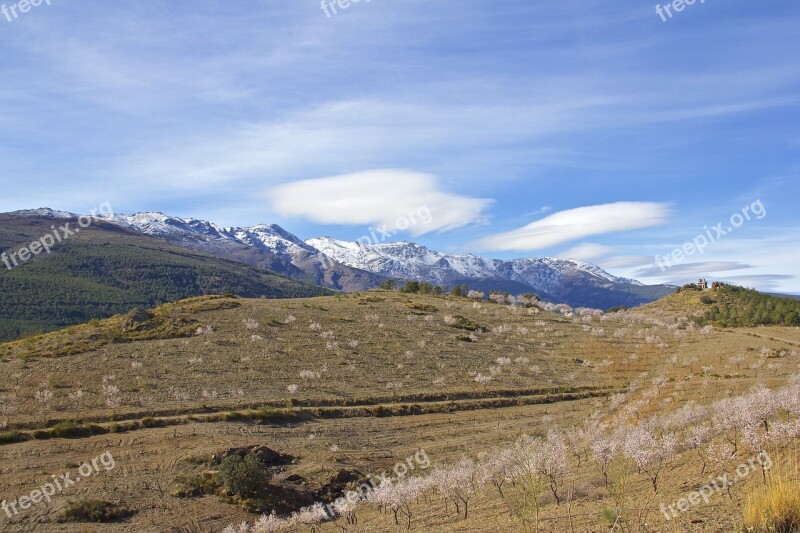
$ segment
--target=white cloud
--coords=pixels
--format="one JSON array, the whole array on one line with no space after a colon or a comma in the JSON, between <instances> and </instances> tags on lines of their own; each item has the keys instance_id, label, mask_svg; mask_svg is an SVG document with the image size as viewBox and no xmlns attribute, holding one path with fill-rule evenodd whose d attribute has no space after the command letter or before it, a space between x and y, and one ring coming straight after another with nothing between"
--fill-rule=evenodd
<instances>
[{"instance_id":1,"label":"white cloud","mask_svg":"<svg viewBox=\"0 0 800 533\"><path fill-rule=\"evenodd\" d=\"M653 263L655 259L652 255L632 255L628 256L614 256L602 259L600 262L605 269L612 268L634 267L638 266L649 265Z\"/></svg>"},{"instance_id":2,"label":"white cloud","mask_svg":"<svg viewBox=\"0 0 800 533\"><path fill-rule=\"evenodd\" d=\"M542 206L542 207L534 211L527 213L522 216L537 216L545 214L551 211L552 211L552 207L548 206Z\"/></svg>"},{"instance_id":3,"label":"white cloud","mask_svg":"<svg viewBox=\"0 0 800 533\"><path fill-rule=\"evenodd\" d=\"M581 243L581 244L559 253L555 256L565 259L577 259L587 261L605 256L616 251L616 248L594 243Z\"/></svg>"},{"instance_id":4,"label":"white cloud","mask_svg":"<svg viewBox=\"0 0 800 533\"><path fill-rule=\"evenodd\" d=\"M710 275L728 271L750 269L754 268L754 265L743 263L736 261L708 261L706 262L698 262L679 264L670 266L654 264L642 269L637 272L637 275L644 277L650 277L662 275L673 276L702 276L707 277Z\"/></svg>"},{"instance_id":5,"label":"white cloud","mask_svg":"<svg viewBox=\"0 0 800 533\"><path fill-rule=\"evenodd\" d=\"M435 176L403 169L379 169L323 178L298 181L277 186L269 191L271 201L276 212L283 216L302 217L320 224L363 225L372 225L394 231L406 230L415 236L435 231L445 231L485 220L483 212L493 200L462 196L442 191Z\"/></svg>"},{"instance_id":6,"label":"white cloud","mask_svg":"<svg viewBox=\"0 0 800 533\"><path fill-rule=\"evenodd\" d=\"M670 213L669 205L663 203L643 202L618 202L609 204L582 207L559 212L515 230L486 237L477 241L476 245L482 249L494 251L524 251L540 249L589 236L620 232L656 226L666 223Z\"/></svg>"}]
</instances>

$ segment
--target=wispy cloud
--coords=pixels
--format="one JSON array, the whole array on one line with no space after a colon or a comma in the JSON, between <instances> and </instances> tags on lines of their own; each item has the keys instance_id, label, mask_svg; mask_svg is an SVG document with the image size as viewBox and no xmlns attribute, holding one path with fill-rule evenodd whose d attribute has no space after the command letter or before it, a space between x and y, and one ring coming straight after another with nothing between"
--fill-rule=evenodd
<instances>
[{"instance_id":1,"label":"wispy cloud","mask_svg":"<svg viewBox=\"0 0 800 533\"><path fill-rule=\"evenodd\" d=\"M654 256L642 255L630 255L626 256L615 256L604 258L598 262L605 268L626 268L652 264L654 261Z\"/></svg>"},{"instance_id":2,"label":"wispy cloud","mask_svg":"<svg viewBox=\"0 0 800 533\"><path fill-rule=\"evenodd\" d=\"M686 263L672 266L663 271L655 264L637 271L637 275L642 277L665 276L685 277L686 276L707 276L722 272L754 268L754 265L731 261L710 261L708 262L702 262Z\"/></svg>"},{"instance_id":3,"label":"wispy cloud","mask_svg":"<svg viewBox=\"0 0 800 533\"><path fill-rule=\"evenodd\" d=\"M316 179L297 181L272 188L268 194L274 210L285 217L300 217L322 224L387 226L391 230L406 230L397 224L398 220L405 220L409 222L407 229L412 235L420 235L435 231L445 231L480 222L484 219L484 210L492 203L489 199L473 198L450 193L442 190L438 179L433 175L399 169L380 169ZM413 215L417 220L410 220Z\"/></svg>"},{"instance_id":4,"label":"wispy cloud","mask_svg":"<svg viewBox=\"0 0 800 533\"><path fill-rule=\"evenodd\" d=\"M555 256L565 259L577 259L587 261L599 258L607 255L618 250L614 247L592 243L582 243L578 245L557 254Z\"/></svg>"},{"instance_id":5,"label":"wispy cloud","mask_svg":"<svg viewBox=\"0 0 800 533\"><path fill-rule=\"evenodd\" d=\"M475 243L478 248L493 251L527 251L545 248L589 236L622 232L662 225L668 221L670 209L666 203L640 202L618 202L614 203L577 208L559 212L515 230L486 237Z\"/></svg>"}]
</instances>

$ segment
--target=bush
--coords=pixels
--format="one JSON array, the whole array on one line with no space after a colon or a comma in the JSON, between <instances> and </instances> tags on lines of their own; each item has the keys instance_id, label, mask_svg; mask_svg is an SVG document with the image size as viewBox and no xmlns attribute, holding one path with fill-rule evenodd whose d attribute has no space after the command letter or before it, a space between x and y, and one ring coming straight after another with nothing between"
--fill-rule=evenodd
<instances>
[{"instance_id":1,"label":"bush","mask_svg":"<svg viewBox=\"0 0 800 533\"><path fill-rule=\"evenodd\" d=\"M459 315L452 316L456 321L450 325L450 327L463 330L475 332L481 332L483 333L488 332L488 328L466 317Z\"/></svg>"},{"instance_id":2,"label":"bush","mask_svg":"<svg viewBox=\"0 0 800 533\"><path fill-rule=\"evenodd\" d=\"M191 498L206 495L214 494L219 487L219 483L212 474L205 472L199 475L193 474L180 474L174 480L170 494L179 498Z\"/></svg>"},{"instance_id":3,"label":"bush","mask_svg":"<svg viewBox=\"0 0 800 533\"><path fill-rule=\"evenodd\" d=\"M421 286L419 282L415 281L408 281L399 292L406 293L419 293Z\"/></svg>"},{"instance_id":4,"label":"bush","mask_svg":"<svg viewBox=\"0 0 800 533\"><path fill-rule=\"evenodd\" d=\"M16 431L10 430L12 431L6 431L0 432L0 444L8 444L16 442L22 440L22 436Z\"/></svg>"},{"instance_id":5,"label":"bush","mask_svg":"<svg viewBox=\"0 0 800 533\"><path fill-rule=\"evenodd\" d=\"M142 419L140 423L142 428L152 428L161 427L163 424L163 422L157 421L155 418L149 417Z\"/></svg>"},{"instance_id":6,"label":"bush","mask_svg":"<svg viewBox=\"0 0 800 533\"><path fill-rule=\"evenodd\" d=\"M95 499L81 499L68 501L62 514L61 520L69 522L109 522L119 518L122 518L131 514L129 510L107 501Z\"/></svg>"},{"instance_id":7,"label":"bush","mask_svg":"<svg viewBox=\"0 0 800 533\"><path fill-rule=\"evenodd\" d=\"M438 308L432 305L426 304L414 303L410 303L405 306L413 311L417 311L421 314L435 313L438 312Z\"/></svg>"},{"instance_id":8,"label":"bush","mask_svg":"<svg viewBox=\"0 0 800 533\"><path fill-rule=\"evenodd\" d=\"M228 493L243 498L257 496L265 492L268 486L269 476L267 469L259 459L252 455L246 455L243 460L239 455L230 455L222 461L218 475L218 480L225 488Z\"/></svg>"},{"instance_id":9,"label":"bush","mask_svg":"<svg viewBox=\"0 0 800 533\"><path fill-rule=\"evenodd\" d=\"M379 289L392 291L396 289L397 284L396 284L395 280L392 279L388 279L384 281L379 285Z\"/></svg>"},{"instance_id":10,"label":"bush","mask_svg":"<svg viewBox=\"0 0 800 533\"><path fill-rule=\"evenodd\" d=\"M711 297L707 295L704 295L700 297L700 302L706 305L710 305L716 302Z\"/></svg>"},{"instance_id":11,"label":"bush","mask_svg":"<svg viewBox=\"0 0 800 533\"><path fill-rule=\"evenodd\" d=\"M104 431L101 427L93 425L87 425L71 420L58 423L50 429L50 436L54 438L80 438L103 433Z\"/></svg>"}]
</instances>

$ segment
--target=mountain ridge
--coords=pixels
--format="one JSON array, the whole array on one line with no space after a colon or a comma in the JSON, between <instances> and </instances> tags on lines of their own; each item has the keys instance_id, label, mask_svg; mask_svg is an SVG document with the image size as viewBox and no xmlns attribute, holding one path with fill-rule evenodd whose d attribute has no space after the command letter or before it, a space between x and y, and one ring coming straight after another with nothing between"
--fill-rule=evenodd
<instances>
[{"instance_id":1,"label":"mountain ridge","mask_svg":"<svg viewBox=\"0 0 800 533\"><path fill-rule=\"evenodd\" d=\"M25 217L0 213L0 252L9 253L24 247L52 231L53 223L74 225L75 233L55 245L50 253L43 250L13 267L0 262L0 340L8 340L24 335L48 331L128 311L135 307L150 307L179 299L212 294L233 293L249 297L287 298L334 294L330 290L298 281L271 271L178 246L97 218L90 225L77 228L67 213L30 210Z\"/></svg>"},{"instance_id":2,"label":"mountain ridge","mask_svg":"<svg viewBox=\"0 0 800 533\"><path fill-rule=\"evenodd\" d=\"M457 254L438 252L418 243L403 241L372 244L322 237L303 240L277 224L259 224L247 227L223 226L200 219L175 217L159 212L140 212L129 215L119 214L99 215L102 220L193 250L271 270L298 280L348 292L371 289L389 278L405 281L416 280L447 286L466 284L473 288L486 291L533 292L545 299L574 306L604 308L622 305L633 306L652 301L670 293L675 287L660 285L647 286L636 280L614 276L598 266L584 261L533 257L504 260L488 258L468 253ZM72 214L43 208L10 213L19 216L48 213L57 218Z\"/></svg>"}]
</instances>

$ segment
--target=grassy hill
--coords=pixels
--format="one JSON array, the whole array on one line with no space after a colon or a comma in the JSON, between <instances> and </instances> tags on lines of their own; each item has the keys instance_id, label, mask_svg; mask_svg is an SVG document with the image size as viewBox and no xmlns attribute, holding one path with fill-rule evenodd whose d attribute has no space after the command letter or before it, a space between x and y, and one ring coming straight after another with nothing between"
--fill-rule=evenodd
<instances>
[{"instance_id":1,"label":"grassy hill","mask_svg":"<svg viewBox=\"0 0 800 533\"><path fill-rule=\"evenodd\" d=\"M277 298L315 296L331 293L324 289L292 280L265 270L191 251L99 221L53 247L51 254L42 253L10 270L0 263L0 340L17 338L21 335L46 331L126 312L135 306L148 307L183 298L207 294L233 293L248 297L266 297ZM0 214L0 250L9 252L51 233L53 224L61 225L65 222L45 217L14 217Z\"/></svg>"},{"instance_id":2,"label":"grassy hill","mask_svg":"<svg viewBox=\"0 0 800 533\"><path fill-rule=\"evenodd\" d=\"M650 316L690 316L701 325L713 325L723 327L752 327L766 325L775 325L796 326L800 325L800 301L790 297L780 297L733 285L717 283L710 289L701 291L688 287L662 299L639 307L637 311L646 313Z\"/></svg>"},{"instance_id":3,"label":"grassy hill","mask_svg":"<svg viewBox=\"0 0 800 533\"><path fill-rule=\"evenodd\" d=\"M274 509L283 517L315 500L328 502L369 473L376 476L424 450L432 467L419 475L449 471L455 485L441 493L435 487L399 509L400 525L395 524L392 510L365 503L356 507L357 525L345 518L313 528L322 532L403 531L436 531L534 531L534 515L541 531L609 531L615 521L627 531L743 531L743 511L749 495L764 486L760 471L668 522L659 513L659 504L678 501L713 475L731 472L754 455L752 434L717 429L723 409L711 405L747 394L756 384L773 390L791 383L800 344L800 329L774 326L729 329L701 328L686 318L693 310L677 306L680 299L702 311L699 295L679 294L660 302L674 304L675 319L662 313L648 317L639 309L617 313L570 316L452 297L373 291L362 293L299 299L257 299L205 296L135 311L0 346L0 460L7 495L25 495L55 474L77 471L79 465L106 451L115 457L117 468L82 479L80 488L8 520L10 528L31 531L84 531L73 510L102 504L119 509L121 518L96 528L105 531L222 531L228 524L254 520ZM508 483L484 476L482 468L519 451L524 434L533 440L532 461L564 436L568 452L554 482L560 502L551 494L547 477ZM223 488L220 458L234 454L263 456L269 473L267 492L240 499ZM658 494L653 491L653 443L671 435L678 443L658 467ZM796 414L766 411L770 427L779 435L791 429ZM707 426L711 435L696 449L687 443L693 426ZM609 464L595 445L613 437L629 441L609 451ZM739 450L718 464L709 459L731 439ZM462 499L457 512L452 491L460 487L470 506L466 516ZM769 447L776 464L793 449ZM631 441L643 431L654 431L656 441ZM728 411L746 415L747 398ZM539 490L535 512L525 490ZM309 524L272 531L312 531ZM640 469L631 457L645 461Z\"/></svg>"},{"instance_id":4,"label":"grassy hill","mask_svg":"<svg viewBox=\"0 0 800 533\"><path fill-rule=\"evenodd\" d=\"M712 307L703 314L701 322L728 327L771 325L800 326L800 301L787 297L783 298L760 293L754 290L736 286L719 284L708 297L702 302Z\"/></svg>"}]
</instances>

